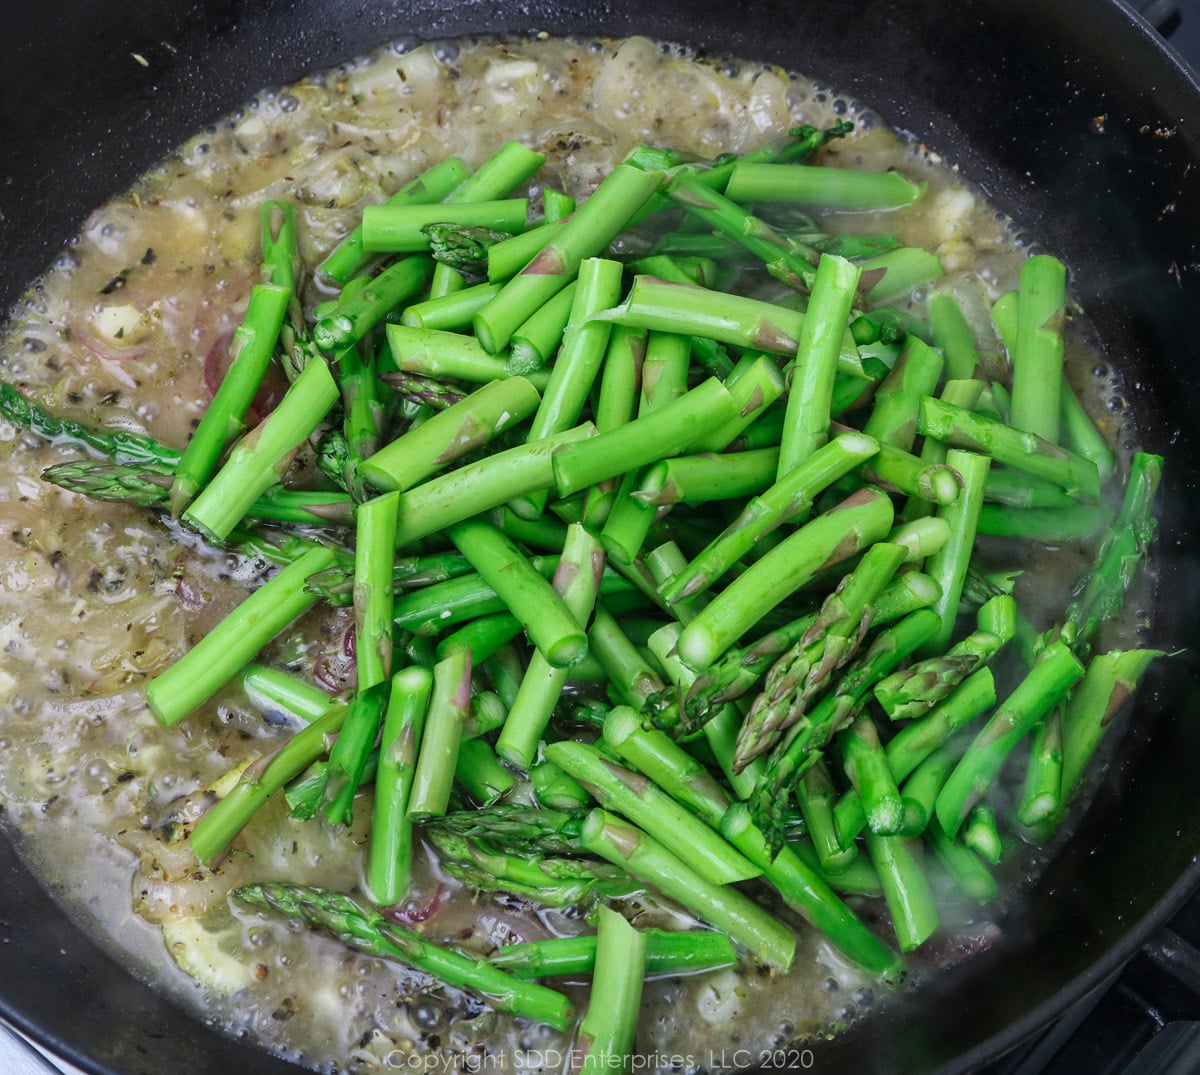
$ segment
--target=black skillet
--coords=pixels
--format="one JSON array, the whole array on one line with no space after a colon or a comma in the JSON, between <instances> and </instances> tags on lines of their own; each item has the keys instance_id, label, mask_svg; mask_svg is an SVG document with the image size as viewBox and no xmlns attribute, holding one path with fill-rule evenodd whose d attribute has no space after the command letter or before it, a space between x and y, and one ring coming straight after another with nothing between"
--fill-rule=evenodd
<instances>
[{"instance_id":1,"label":"black skillet","mask_svg":"<svg viewBox=\"0 0 1200 1075\"><path fill-rule=\"evenodd\" d=\"M1186 648L1197 641L1196 484L1190 469L1200 429L1196 329L1200 300L1200 88L1146 26L1116 0L872 0L849 2L490 0L337 3L333 0L215 0L188 5L142 0L57 0L11 12L0 78L0 302L5 308L50 260L89 212L185 137L261 89L356 55L377 42L407 34L442 37L469 31L547 31L618 35L638 32L800 69L872 104L887 120L939 148L1072 266L1074 284L1126 375L1125 396L1140 417L1142 444L1168 455L1169 491L1160 544L1161 595L1154 628L1160 644L1186 650L1148 683L1104 783L1071 845L1054 860L996 945L951 969L886 1015L813 1050L819 1071L856 1073L967 1070L1009 1048L1108 979L1200 882L1196 765L1200 746L1196 667ZM211 1033L126 974L72 926L0 838L0 1015L92 1072L275 1073L296 1069Z\"/></svg>"}]
</instances>

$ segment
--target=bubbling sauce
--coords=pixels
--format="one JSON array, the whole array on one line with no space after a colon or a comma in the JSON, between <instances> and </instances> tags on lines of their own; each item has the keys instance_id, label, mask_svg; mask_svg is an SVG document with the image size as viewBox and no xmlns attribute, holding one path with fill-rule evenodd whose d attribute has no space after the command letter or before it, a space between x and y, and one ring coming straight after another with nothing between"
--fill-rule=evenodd
<instances>
[{"instance_id":1,"label":"bubbling sauce","mask_svg":"<svg viewBox=\"0 0 1200 1075\"><path fill-rule=\"evenodd\" d=\"M282 878L348 892L361 883L370 797L361 794L350 830L292 819L277 795L214 873L198 867L183 837L222 775L269 750L289 733L255 709L235 683L176 728L160 728L143 703L144 683L172 663L270 572L266 563L212 547L164 517L67 493L38 479L43 468L79 454L0 421L0 654L0 804L28 862L58 897L137 974L152 979L209 1024L321 1071L433 1068L559 1071L570 1050L571 1037L497 1015L479 1000L249 910L228 897L239 883ZM238 324L258 269L260 207L266 199L287 199L297 206L302 256L312 267L354 226L362 209L452 154L475 166L512 138L548 157L530 192L536 203L543 182L581 199L637 144L670 145L701 158L750 151L802 122L824 127L849 118L855 130L822 150L826 163L876 171L896 167L928 187L916 206L883 215L830 214L826 226L843 233L888 232L940 256L949 285L989 302L1014 287L1030 242L938 155L892 131L863 105L797 76L749 62L712 61L641 38L625 40L471 40L385 47L359 60L262 95L181 147L122 196L99 208L17 310L0 351L2 376L53 412L113 430L136 430L182 448L208 400L205 361ZM757 1063L761 1052L869 1018L887 993L784 910L800 937L794 968L784 976L747 966L647 982L637 1040L647 1069L717 1070ZM428 937L483 953L512 940L575 934L588 927L579 915L464 890L423 857L405 909ZM345 688L351 671L344 644L353 615L328 607L306 614L261 659ZM1123 414L1095 403L1120 392L1104 377L1080 312L1072 311L1068 362L1077 388L1112 441L1124 442ZM1003 902L982 910L946 894L943 930L986 942ZM678 908L649 899L624 905L636 924L692 925ZM1056 578L1073 579L1089 551L1076 547L1057 553ZM881 900L848 897L863 919L886 929ZM309 283L308 307L327 297ZM583 982L565 986L583 1004ZM920 291L905 301L920 311Z\"/></svg>"}]
</instances>

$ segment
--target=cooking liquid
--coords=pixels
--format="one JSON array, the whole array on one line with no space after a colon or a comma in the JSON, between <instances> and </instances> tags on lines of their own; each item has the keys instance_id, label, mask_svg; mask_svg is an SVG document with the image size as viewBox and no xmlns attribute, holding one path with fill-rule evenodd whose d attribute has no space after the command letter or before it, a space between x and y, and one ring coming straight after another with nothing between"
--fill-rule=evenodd
<instances>
[{"instance_id":1,"label":"cooking liquid","mask_svg":"<svg viewBox=\"0 0 1200 1075\"><path fill-rule=\"evenodd\" d=\"M158 727L143 702L144 683L171 663L268 575L267 565L208 545L161 515L71 495L38 479L44 467L79 455L0 421L0 804L26 858L55 894L126 963L215 1026L320 1070L431 1069L560 1070L570 1055L571 1037L498 1016L477 1000L237 905L227 894L242 882L283 878L348 892L361 882L370 798L360 794L351 831L291 819L277 795L216 872L198 869L185 837L221 774L268 751L291 731L263 718L235 684L172 730ZM929 187L914 208L873 217L829 215L830 231L887 233L940 254L948 279L991 301L1015 285L1028 240L937 154L896 134L866 108L808 80L750 63L708 60L652 42L543 40L402 44L260 97L190 141L124 195L97 210L17 311L0 351L0 375L56 413L107 428L141 430L181 448L208 401L204 370L238 323L258 269L260 205L271 197L296 203L304 262L314 266L370 205L450 154L476 166L512 137L549 157L531 192L544 181L580 199L636 144L666 144L703 158L747 152L803 121L823 128L848 117L856 130L823 151L828 164L874 170L897 167ZM647 983L637 1038L645 1069L715 1071L760 1064L766 1053L867 1018L886 993L784 909L800 938L794 969L784 976L746 967ZM578 913L530 910L494 895L472 896L425 861L401 916L431 937L485 953L497 945L589 929ZM293 625L262 657L337 690L353 680L344 642L353 622L349 611L318 608ZM1071 375L1105 431L1120 446L1129 438L1118 390L1076 312L1068 332ZM1039 554L1019 592L1023 607L1044 600L1050 618L1092 550L1073 548ZM987 942L1005 902L981 909L944 892L945 935ZM691 925L683 913L649 900L625 908L637 924ZM888 936L883 901L850 897L848 902ZM1011 563L1011 543L994 543L999 565ZM585 982L567 985L582 1008ZM1006 865L1016 883L1029 864ZM310 283L308 304L324 299Z\"/></svg>"}]
</instances>

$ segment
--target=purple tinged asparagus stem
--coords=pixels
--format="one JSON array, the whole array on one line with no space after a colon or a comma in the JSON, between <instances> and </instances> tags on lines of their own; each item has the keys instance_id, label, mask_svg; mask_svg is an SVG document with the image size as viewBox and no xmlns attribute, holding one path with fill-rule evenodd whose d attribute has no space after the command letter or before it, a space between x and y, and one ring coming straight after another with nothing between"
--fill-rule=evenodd
<instances>
[{"instance_id":1,"label":"purple tinged asparagus stem","mask_svg":"<svg viewBox=\"0 0 1200 1075\"><path fill-rule=\"evenodd\" d=\"M839 354L860 278L859 266L837 256L822 255L818 264L791 374L777 476L781 480L829 440L830 409Z\"/></svg>"}]
</instances>

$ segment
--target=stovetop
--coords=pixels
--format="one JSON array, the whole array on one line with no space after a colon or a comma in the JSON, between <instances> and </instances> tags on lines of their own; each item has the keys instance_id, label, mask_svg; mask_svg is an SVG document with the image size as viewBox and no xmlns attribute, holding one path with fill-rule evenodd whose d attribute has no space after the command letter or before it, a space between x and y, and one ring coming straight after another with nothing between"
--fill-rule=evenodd
<instances>
[{"instance_id":1,"label":"stovetop","mask_svg":"<svg viewBox=\"0 0 1200 1075\"><path fill-rule=\"evenodd\" d=\"M1198 892L1168 925L1159 930L1112 979L1081 1000L1057 1022L1001 1058L986 1065L976 1075L1200 1075L1200 896ZM1200 0L1129 0L1187 62L1200 72ZM54 1059L23 1039L0 1019L0 1075L82 1075L73 1066Z\"/></svg>"}]
</instances>

